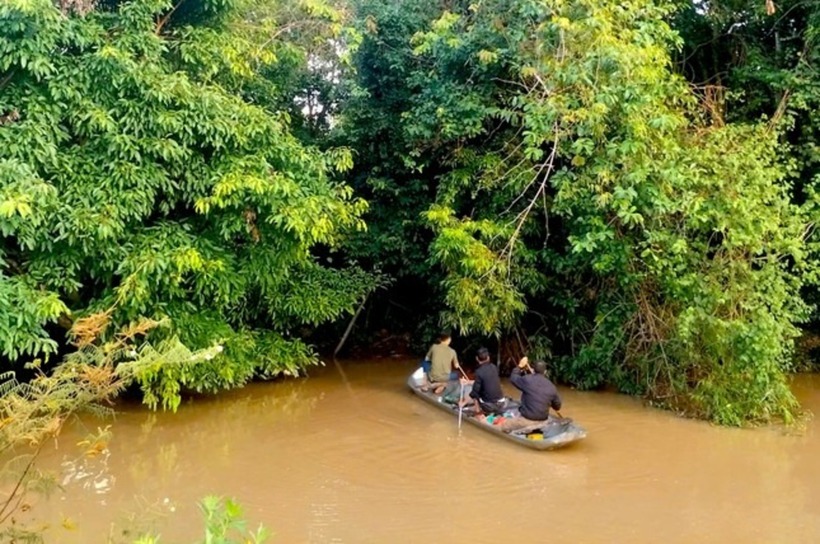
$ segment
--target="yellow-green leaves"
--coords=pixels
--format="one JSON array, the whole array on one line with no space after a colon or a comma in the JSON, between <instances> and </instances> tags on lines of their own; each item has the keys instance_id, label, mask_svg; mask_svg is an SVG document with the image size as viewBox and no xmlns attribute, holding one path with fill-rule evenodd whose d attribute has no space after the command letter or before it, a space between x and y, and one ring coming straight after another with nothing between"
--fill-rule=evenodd
<instances>
[{"instance_id":1,"label":"yellow-green leaves","mask_svg":"<svg viewBox=\"0 0 820 544\"><path fill-rule=\"evenodd\" d=\"M500 335L515 323L526 308L523 294L511 275L511 257L502 245L510 235L510 231L492 221L457 220L452 214L452 210L443 206L434 206L424 214L437 236L431 248L432 257L445 271L447 275L443 285L445 301L449 309L443 316L448 325L457 325L463 332L472 333Z\"/></svg>"},{"instance_id":2,"label":"yellow-green leaves","mask_svg":"<svg viewBox=\"0 0 820 544\"><path fill-rule=\"evenodd\" d=\"M482 49L477 53L479 61L483 64L490 64L496 62L498 59L498 52L492 51Z\"/></svg>"},{"instance_id":3,"label":"yellow-green leaves","mask_svg":"<svg viewBox=\"0 0 820 544\"><path fill-rule=\"evenodd\" d=\"M24 195L16 198L7 199L0 202L0 216L4 216L6 218L10 218L16 214L24 218L31 214L32 210L28 196Z\"/></svg>"},{"instance_id":4,"label":"yellow-green leaves","mask_svg":"<svg viewBox=\"0 0 820 544\"><path fill-rule=\"evenodd\" d=\"M446 10L437 20L433 21L430 32L420 32L413 36L411 42L415 47L413 52L417 55L429 54L438 43L451 48L459 46L461 42L458 36L454 31L455 25L461 20L459 15Z\"/></svg>"},{"instance_id":5,"label":"yellow-green leaves","mask_svg":"<svg viewBox=\"0 0 820 544\"><path fill-rule=\"evenodd\" d=\"M143 316L169 316L200 327L195 331L180 331L180 337L193 348L208 347L220 339L231 340L232 365L205 359L206 370L181 367L144 379L146 398L151 404L177 398L181 385L209 390L245 384L256 372L294 374L315 359L309 347L285 339L289 331L306 323L317 324L354 310L376 280L358 269L320 266L312 252L338 246L348 233L362 229L367 204L337 178L352 167L352 153L341 146L325 152L302 143L290 130L292 99L276 94L280 88L298 86L308 64L308 51L331 48L345 14L322 0L264 3L246 2L233 12L234 3L218 0L197 3L191 10L174 11L166 0L133 0L87 14L61 13L52 2L17 0L0 4L0 235L0 352L7 358L53 352L56 346L42 326L70 310L80 314L116 303L113 319L119 323ZM259 352L273 344L256 337L255 330L276 330L278 362ZM314 292L299 289L314 277ZM207 312L209 318L197 321L191 317Z\"/></svg>"}]
</instances>

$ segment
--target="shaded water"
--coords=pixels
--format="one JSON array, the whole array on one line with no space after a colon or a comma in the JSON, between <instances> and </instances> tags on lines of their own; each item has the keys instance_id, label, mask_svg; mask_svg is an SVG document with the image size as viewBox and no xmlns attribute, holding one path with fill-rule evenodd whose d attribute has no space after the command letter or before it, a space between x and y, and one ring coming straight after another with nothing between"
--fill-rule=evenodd
<instances>
[{"instance_id":1,"label":"shaded water","mask_svg":"<svg viewBox=\"0 0 820 544\"><path fill-rule=\"evenodd\" d=\"M561 451L540 452L524 449L466 425L459 436L455 421L412 395L402 385L415 364L411 361L344 363L344 375L332 364L307 379L255 385L233 393L184 405L177 414L152 413L137 407L126 409L112 424L113 438L106 454L76 463L75 441L85 431L76 428L63 437L60 449L45 453L44 466L62 470L66 492L35 508L39 519L59 520L61 515L70 516L74 529L50 528L48 542L75 543L104 542L114 523L118 532L129 525L129 513L151 521L166 542L189 542L202 531L196 501L208 493L237 497L252 523L262 522L275 532L274 543L545 542L810 542L820 542L820 436L817 421L810 421L801 435L774 429L743 430L719 428L642 406L637 400L615 394L578 392L562 389L564 415L575 419L588 429L588 439ZM806 407L820 414L820 376L798 376L793 387Z\"/></svg>"}]
</instances>

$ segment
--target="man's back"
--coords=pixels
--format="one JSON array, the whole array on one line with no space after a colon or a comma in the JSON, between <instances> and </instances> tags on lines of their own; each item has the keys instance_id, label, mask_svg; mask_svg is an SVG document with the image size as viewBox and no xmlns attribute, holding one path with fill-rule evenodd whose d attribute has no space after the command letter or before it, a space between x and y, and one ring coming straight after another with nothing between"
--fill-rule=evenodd
<instances>
[{"instance_id":1,"label":"man's back","mask_svg":"<svg viewBox=\"0 0 820 544\"><path fill-rule=\"evenodd\" d=\"M448 380L453 364L457 362L456 352L446 344L443 343L433 344L428 353L427 358L431 361L430 378L432 382L443 382Z\"/></svg>"},{"instance_id":2,"label":"man's back","mask_svg":"<svg viewBox=\"0 0 820 544\"><path fill-rule=\"evenodd\" d=\"M482 363L475 372L475 379L470 396L481 401L492 403L496 402L504 398L503 392L501 386L498 369L496 365L492 363Z\"/></svg>"},{"instance_id":3,"label":"man's back","mask_svg":"<svg viewBox=\"0 0 820 544\"><path fill-rule=\"evenodd\" d=\"M555 385L542 374L523 374L519 368L515 368L510 379L511 383L522 392L521 400L520 413L525 418L533 420L547 420L550 406L557 411L561 409L561 401Z\"/></svg>"}]
</instances>

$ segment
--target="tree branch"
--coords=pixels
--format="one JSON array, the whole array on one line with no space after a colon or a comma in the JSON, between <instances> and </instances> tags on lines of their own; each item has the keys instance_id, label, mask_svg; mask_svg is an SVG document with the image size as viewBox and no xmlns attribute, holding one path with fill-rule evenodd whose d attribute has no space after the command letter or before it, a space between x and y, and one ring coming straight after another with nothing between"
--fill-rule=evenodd
<instances>
[{"instance_id":1,"label":"tree branch","mask_svg":"<svg viewBox=\"0 0 820 544\"><path fill-rule=\"evenodd\" d=\"M1 81L0 79L0 89L3 89L11 80L15 73L15 69L11 69L6 76L5 75Z\"/></svg>"},{"instance_id":2,"label":"tree branch","mask_svg":"<svg viewBox=\"0 0 820 544\"><path fill-rule=\"evenodd\" d=\"M155 31L156 35L161 33L162 29L169 20L174 13L186 0L181 0L175 4L171 10L160 19L157 23Z\"/></svg>"},{"instance_id":3,"label":"tree branch","mask_svg":"<svg viewBox=\"0 0 820 544\"><path fill-rule=\"evenodd\" d=\"M32 468L36 459L39 455L42 448L42 441L36 450L32 455L26 467L21 475L18 479L14 488L0 510L0 525L3 525L7 520L16 510L16 506L10 509L11 504L15 497L19 491ZM19 505L19 499L16 504Z\"/></svg>"}]
</instances>

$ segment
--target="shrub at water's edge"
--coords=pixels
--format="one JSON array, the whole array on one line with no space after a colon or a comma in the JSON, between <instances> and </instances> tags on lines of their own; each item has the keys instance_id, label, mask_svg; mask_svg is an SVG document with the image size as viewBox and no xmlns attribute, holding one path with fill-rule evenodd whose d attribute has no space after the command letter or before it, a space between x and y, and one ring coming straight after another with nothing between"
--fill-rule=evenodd
<instances>
[{"instance_id":1,"label":"shrub at water's edge","mask_svg":"<svg viewBox=\"0 0 820 544\"><path fill-rule=\"evenodd\" d=\"M31 518L32 496L47 496L58 488L56 475L39 469L38 460L42 448L58 438L64 425L77 415L86 414L104 417L113 414L111 404L117 395L146 372L159 366L168 368L193 367L211 360L218 350L214 348L190 352L173 334L157 334L169 324L146 319L137 320L118 330L111 339L105 340L100 336L108 322L106 314L78 320L72 329L72 338L76 349L48 373L41 371L41 361L36 360L26 367L34 376L26 382L19 382L12 371L0 374L0 479L10 492L0 503L0 540L5 541L38 542L44 532L38 523L24 521ZM83 456L94 457L105 449L109 434L107 430L102 430L78 443ZM178 402L172 398L163 398L168 403Z\"/></svg>"}]
</instances>

